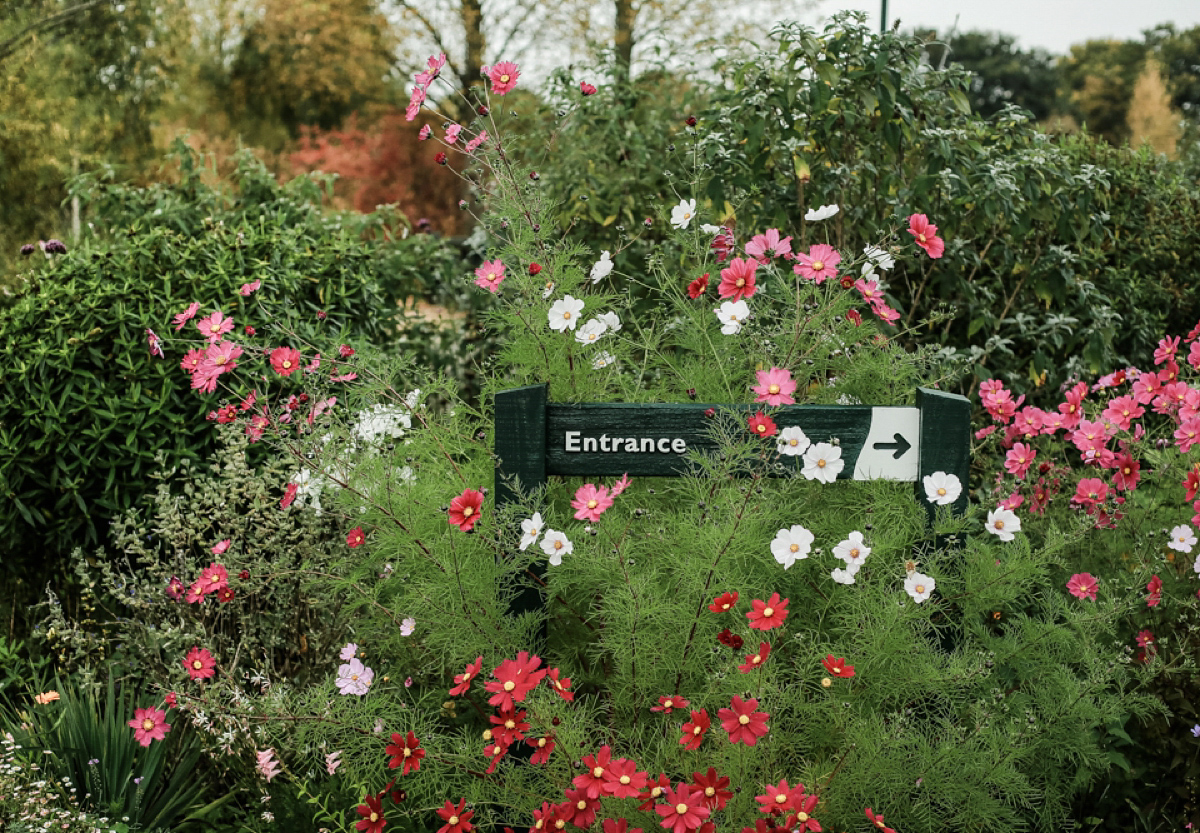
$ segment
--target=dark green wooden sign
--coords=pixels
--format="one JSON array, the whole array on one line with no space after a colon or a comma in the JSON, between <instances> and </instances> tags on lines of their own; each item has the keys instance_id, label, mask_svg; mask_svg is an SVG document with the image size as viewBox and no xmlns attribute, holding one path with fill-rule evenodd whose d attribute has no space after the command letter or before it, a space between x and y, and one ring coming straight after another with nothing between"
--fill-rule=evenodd
<instances>
[{"instance_id":1,"label":"dark green wooden sign","mask_svg":"<svg viewBox=\"0 0 1200 833\"><path fill-rule=\"evenodd\" d=\"M688 470L687 452L715 452L717 446L707 435L709 409L728 409L752 414L759 406L698 404L549 404L546 385L536 385L496 394L496 497L499 505L514 499L513 481L528 490L544 484L548 476L678 476ZM838 439L844 463L839 479L915 481L919 499L930 509L920 480L938 470L957 475L965 489L953 506L956 514L966 510L970 439L970 404L964 397L919 387L915 407L871 406L782 406L771 413L780 429L798 425L813 444ZM801 462L798 457L781 457L785 475Z\"/></svg>"}]
</instances>

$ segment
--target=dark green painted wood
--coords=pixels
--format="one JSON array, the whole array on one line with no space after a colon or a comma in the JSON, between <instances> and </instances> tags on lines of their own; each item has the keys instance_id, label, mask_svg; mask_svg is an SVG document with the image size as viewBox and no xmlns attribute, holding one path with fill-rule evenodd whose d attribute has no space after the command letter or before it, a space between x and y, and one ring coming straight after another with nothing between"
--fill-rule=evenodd
<instances>
[{"instance_id":1,"label":"dark green painted wood","mask_svg":"<svg viewBox=\"0 0 1200 833\"><path fill-rule=\"evenodd\" d=\"M516 497L516 484L526 491L540 487L546 481L546 421L548 388L544 385L534 385L496 393L495 399L495 426L494 449L498 459L495 483L497 505L504 505Z\"/></svg>"},{"instance_id":2,"label":"dark green painted wood","mask_svg":"<svg viewBox=\"0 0 1200 833\"><path fill-rule=\"evenodd\" d=\"M937 507L926 501L922 478L939 470L956 475L962 484L962 493L952 506L954 515L964 514L967 508L970 459L971 427L971 408L969 400L962 396L927 388L917 388L916 403L921 412L921 433L919 449L919 475L916 486L917 499L924 504L932 519Z\"/></svg>"}]
</instances>

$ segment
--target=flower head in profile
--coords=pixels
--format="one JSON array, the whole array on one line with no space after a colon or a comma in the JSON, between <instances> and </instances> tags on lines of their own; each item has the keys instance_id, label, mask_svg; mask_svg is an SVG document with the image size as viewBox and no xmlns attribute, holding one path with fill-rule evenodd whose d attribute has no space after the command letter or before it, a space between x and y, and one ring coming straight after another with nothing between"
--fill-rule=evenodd
<instances>
[{"instance_id":1,"label":"flower head in profile","mask_svg":"<svg viewBox=\"0 0 1200 833\"><path fill-rule=\"evenodd\" d=\"M584 301L567 295L562 299L556 301L548 311L548 319L550 328L555 331L562 332L568 329L574 331L578 323L580 315L584 307Z\"/></svg>"},{"instance_id":2,"label":"flower head in profile","mask_svg":"<svg viewBox=\"0 0 1200 833\"><path fill-rule=\"evenodd\" d=\"M1197 538L1192 528L1187 525L1178 525L1171 530L1168 546L1172 549L1189 555L1197 542Z\"/></svg>"},{"instance_id":3,"label":"flower head in profile","mask_svg":"<svg viewBox=\"0 0 1200 833\"><path fill-rule=\"evenodd\" d=\"M342 695L352 695L363 696L367 694L374 677L374 673L372 669L365 667L359 659L353 658L346 664L339 666L336 686Z\"/></svg>"},{"instance_id":4,"label":"flower head in profile","mask_svg":"<svg viewBox=\"0 0 1200 833\"><path fill-rule=\"evenodd\" d=\"M256 280L254 281L243 284L239 289L239 296L248 297L256 291L261 288L261 280Z\"/></svg>"},{"instance_id":5,"label":"flower head in profile","mask_svg":"<svg viewBox=\"0 0 1200 833\"><path fill-rule=\"evenodd\" d=\"M148 747L153 740L164 740L166 734L172 727L166 723L166 712L152 708L140 708L135 710L134 718L126 724L135 730L135 739L142 747Z\"/></svg>"},{"instance_id":6,"label":"flower head in profile","mask_svg":"<svg viewBox=\"0 0 1200 833\"><path fill-rule=\"evenodd\" d=\"M744 251L758 262L765 265L769 263L771 256L780 257L790 257L792 253L791 246L792 237L781 238L778 229L768 229L764 234L756 235L745 245Z\"/></svg>"},{"instance_id":7,"label":"flower head in profile","mask_svg":"<svg viewBox=\"0 0 1200 833\"><path fill-rule=\"evenodd\" d=\"M536 542L541 533L543 522L540 512L535 512L531 518L522 521L522 528L523 534L518 548L523 551Z\"/></svg>"},{"instance_id":8,"label":"flower head in profile","mask_svg":"<svg viewBox=\"0 0 1200 833\"><path fill-rule=\"evenodd\" d=\"M482 72L492 82L491 93L495 95L504 95L514 89L519 77L519 69L517 64L508 61L504 61L490 67L482 67Z\"/></svg>"},{"instance_id":9,"label":"flower head in profile","mask_svg":"<svg viewBox=\"0 0 1200 833\"><path fill-rule=\"evenodd\" d=\"M483 498L483 494L477 490L468 488L461 494L453 499L450 504L448 514L448 522L459 527L463 532L470 532L480 517Z\"/></svg>"},{"instance_id":10,"label":"flower head in profile","mask_svg":"<svg viewBox=\"0 0 1200 833\"><path fill-rule=\"evenodd\" d=\"M844 468L845 462L842 458L842 449L829 443L822 442L812 444L806 449L803 455L803 466L801 473L806 479L815 480L825 483L833 483Z\"/></svg>"},{"instance_id":11,"label":"flower head in profile","mask_svg":"<svg viewBox=\"0 0 1200 833\"><path fill-rule=\"evenodd\" d=\"M927 501L937 505L948 505L954 502L961 495L962 487L961 480L955 475L940 470L924 477L922 481L925 489Z\"/></svg>"},{"instance_id":12,"label":"flower head in profile","mask_svg":"<svg viewBox=\"0 0 1200 833\"><path fill-rule=\"evenodd\" d=\"M191 649L182 662L189 677L193 680L209 679L217 674L215 670L216 662L214 657L205 649L195 646Z\"/></svg>"},{"instance_id":13,"label":"flower head in profile","mask_svg":"<svg viewBox=\"0 0 1200 833\"><path fill-rule=\"evenodd\" d=\"M916 243L933 259L937 259L943 256L945 246L943 240L937 236L938 227L928 222L926 214L914 214L909 217L909 232L914 238Z\"/></svg>"},{"instance_id":14,"label":"flower head in profile","mask_svg":"<svg viewBox=\"0 0 1200 833\"><path fill-rule=\"evenodd\" d=\"M562 566L562 555L573 554L573 544L567 537L565 533L551 529L547 529L540 545L542 549L549 557L549 564L553 566Z\"/></svg>"},{"instance_id":15,"label":"flower head in profile","mask_svg":"<svg viewBox=\"0 0 1200 833\"><path fill-rule=\"evenodd\" d=\"M756 260L750 259L735 258L729 262L729 266L721 270L721 281L717 289L719 297L739 301L753 296L757 290L756 281L756 271L759 265Z\"/></svg>"},{"instance_id":16,"label":"flower head in profile","mask_svg":"<svg viewBox=\"0 0 1200 833\"><path fill-rule=\"evenodd\" d=\"M35 695L34 698L35 703L39 705L43 705L60 700L60 694L55 690L48 690L48 691Z\"/></svg>"},{"instance_id":17,"label":"flower head in profile","mask_svg":"<svg viewBox=\"0 0 1200 833\"><path fill-rule=\"evenodd\" d=\"M745 662L739 666L740 673L748 673L762 666L766 661L770 654L771 647L769 643L761 641L758 652L745 656Z\"/></svg>"},{"instance_id":18,"label":"flower head in profile","mask_svg":"<svg viewBox=\"0 0 1200 833\"><path fill-rule=\"evenodd\" d=\"M589 273L589 278L593 284L597 283L601 280L609 275L614 269L614 263L608 250L603 250L601 254L600 258L594 263Z\"/></svg>"},{"instance_id":19,"label":"flower head in profile","mask_svg":"<svg viewBox=\"0 0 1200 833\"><path fill-rule=\"evenodd\" d=\"M579 328L575 336L575 340L581 344L593 344L605 335L609 328L607 322L603 319L598 317L590 320Z\"/></svg>"},{"instance_id":20,"label":"flower head in profile","mask_svg":"<svg viewBox=\"0 0 1200 833\"><path fill-rule=\"evenodd\" d=\"M766 371L755 371L759 385L751 387L756 394L755 402L775 406L787 404L796 404L793 395L798 384L793 380L790 371L784 368L773 367Z\"/></svg>"},{"instance_id":21,"label":"flower head in profile","mask_svg":"<svg viewBox=\"0 0 1200 833\"><path fill-rule=\"evenodd\" d=\"M676 708L682 709L689 707L689 701L684 698L677 696L659 696L658 705L650 707L650 711L669 714Z\"/></svg>"},{"instance_id":22,"label":"flower head in profile","mask_svg":"<svg viewBox=\"0 0 1200 833\"><path fill-rule=\"evenodd\" d=\"M905 590L918 605L928 599L936 587L936 581L931 577L915 571L907 576L903 586Z\"/></svg>"},{"instance_id":23,"label":"flower head in profile","mask_svg":"<svg viewBox=\"0 0 1200 833\"><path fill-rule=\"evenodd\" d=\"M1162 579L1155 574L1146 586L1148 593L1146 597L1146 603L1148 607L1156 607L1161 603L1162 593Z\"/></svg>"},{"instance_id":24,"label":"flower head in profile","mask_svg":"<svg viewBox=\"0 0 1200 833\"><path fill-rule=\"evenodd\" d=\"M838 205L833 204L823 205L815 209L809 209L805 215L805 220L809 222L819 222L830 218L836 215L840 209Z\"/></svg>"},{"instance_id":25,"label":"flower head in profile","mask_svg":"<svg viewBox=\"0 0 1200 833\"><path fill-rule=\"evenodd\" d=\"M729 735L730 743L743 743L748 746L754 746L759 738L767 734L769 730L767 724L770 714L757 711L759 700L752 698L745 700L735 694L732 699L730 708L719 709L718 716L722 723L722 727Z\"/></svg>"},{"instance_id":26,"label":"flower head in profile","mask_svg":"<svg viewBox=\"0 0 1200 833\"><path fill-rule=\"evenodd\" d=\"M816 537L811 532L800 524L792 526L788 529L780 529L770 544L770 549L775 560L783 566L786 571L798 560L806 559L811 551L811 546Z\"/></svg>"},{"instance_id":27,"label":"flower head in profile","mask_svg":"<svg viewBox=\"0 0 1200 833\"><path fill-rule=\"evenodd\" d=\"M883 813L875 814L869 806L865 810L865 814L869 821L882 833L896 833L896 831L885 824Z\"/></svg>"},{"instance_id":28,"label":"flower head in profile","mask_svg":"<svg viewBox=\"0 0 1200 833\"><path fill-rule=\"evenodd\" d=\"M715 312L721 324L721 332L726 335L731 335L739 333L742 325L750 316L749 307L743 299L735 301L725 301Z\"/></svg>"},{"instance_id":29,"label":"flower head in profile","mask_svg":"<svg viewBox=\"0 0 1200 833\"><path fill-rule=\"evenodd\" d=\"M593 95L597 92L597 88L592 84L585 82L580 82L580 92L584 97Z\"/></svg>"},{"instance_id":30,"label":"flower head in profile","mask_svg":"<svg viewBox=\"0 0 1200 833\"><path fill-rule=\"evenodd\" d=\"M677 229L686 229L695 215L696 209L696 199L686 200L681 199L680 203L672 209L670 222L673 227Z\"/></svg>"},{"instance_id":31,"label":"flower head in profile","mask_svg":"<svg viewBox=\"0 0 1200 833\"><path fill-rule=\"evenodd\" d=\"M986 527L987 531L999 537L1001 541L1010 541L1014 539L1016 533L1021 530L1021 523L1018 516L1011 509L1000 508L988 512Z\"/></svg>"},{"instance_id":32,"label":"flower head in profile","mask_svg":"<svg viewBox=\"0 0 1200 833\"><path fill-rule=\"evenodd\" d=\"M729 611L737 603L739 596L738 591L732 591L718 595L708 607L711 612L718 613L723 613Z\"/></svg>"},{"instance_id":33,"label":"flower head in profile","mask_svg":"<svg viewBox=\"0 0 1200 833\"><path fill-rule=\"evenodd\" d=\"M449 690L449 695L453 697L465 695L469 689L471 681L478 675L482 668L482 654L472 663L468 663L463 674L457 675L454 678L455 686Z\"/></svg>"},{"instance_id":34,"label":"flower head in profile","mask_svg":"<svg viewBox=\"0 0 1200 833\"><path fill-rule=\"evenodd\" d=\"M788 598L781 599L778 593L773 593L769 599L765 602L756 599L752 601L752 610L745 614L749 620L749 627L753 629L768 630L782 626L789 613L787 606L789 602Z\"/></svg>"},{"instance_id":35,"label":"flower head in profile","mask_svg":"<svg viewBox=\"0 0 1200 833\"><path fill-rule=\"evenodd\" d=\"M841 255L837 251L827 244L816 244L811 247L808 253L796 253L797 262L793 268L794 273L812 281L819 285L827 279L837 277L837 271L836 266L840 263Z\"/></svg>"},{"instance_id":36,"label":"flower head in profile","mask_svg":"<svg viewBox=\"0 0 1200 833\"><path fill-rule=\"evenodd\" d=\"M494 294L498 292L500 285L505 278L505 267L500 258L492 261L484 261L482 265L475 270L475 285L485 289Z\"/></svg>"},{"instance_id":37,"label":"flower head in profile","mask_svg":"<svg viewBox=\"0 0 1200 833\"><path fill-rule=\"evenodd\" d=\"M173 317L172 322L175 326L175 331L178 332L186 323L194 317L199 310L200 306L199 302L193 302L182 312Z\"/></svg>"},{"instance_id":38,"label":"flower head in profile","mask_svg":"<svg viewBox=\"0 0 1200 833\"><path fill-rule=\"evenodd\" d=\"M602 513L612 506L614 502L606 487L597 487L589 482L578 489L570 505L577 510L574 517L579 520L598 521Z\"/></svg>"},{"instance_id":39,"label":"flower head in profile","mask_svg":"<svg viewBox=\"0 0 1200 833\"><path fill-rule=\"evenodd\" d=\"M1068 581L1066 586L1069 592L1077 598L1095 601L1097 597L1098 583L1097 579L1089 573L1076 573Z\"/></svg>"},{"instance_id":40,"label":"flower head in profile","mask_svg":"<svg viewBox=\"0 0 1200 833\"><path fill-rule=\"evenodd\" d=\"M413 635L416 625L416 619L412 617L406 617L401 621L400 630L401 636L406 637Z\"/></svg>"},{"instance_id":41,"label":"flower head in profile","mask_svg":"<svg viewBox=\"0 0 1200 833\"><path fill-rule=\"evenodd\" d=\"M798 456L803 454L811 444L807 437L799 426L789 426L782 429L779 435L777 451L780 455L789 456Z\"/></svg>"}]
</instances>

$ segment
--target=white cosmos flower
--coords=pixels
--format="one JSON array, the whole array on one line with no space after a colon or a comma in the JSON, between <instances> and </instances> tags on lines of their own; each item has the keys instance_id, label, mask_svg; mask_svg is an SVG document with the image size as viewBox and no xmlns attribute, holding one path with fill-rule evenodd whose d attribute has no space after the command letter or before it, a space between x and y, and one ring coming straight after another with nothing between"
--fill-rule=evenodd
<instances>
[{"instance_id":1,"label":"white cosmos flower","mask_svg":"<svg viewBox=\"0 0 1200 833\"><path fill-rule=\"evenodd\" d=\"M834 581L841 584L849 585L855 583L855 577L860 568L854 565L848 565L844 568L835 568L830 574Z\"/></svg>"},{"instance_id":2,"label":"white cosmos flower","mask_svg":"<svg viewBox=\"0 0 1200 833\"><path fill-rule=\"evenodd\" d=\"M848 538L840 542L833 550L834 555L856 569L861 566L866 557L870 554L871 548L866 546L861 532L855 530L849 534Z\"/></svg>"},{"instance_id":3,"label":"white cosmos flower","mask_svg":"<svg viewBox=\"0 0 1200 833\"><path fill-rule=\"evenodd\" d=\"M722 231L723 227L709 224L702 224L700 227L701 231L710 235L716 235Z\"/></svg>"},{"instance_id":4,"label":"white cosmos flower","mask_svg":"<svg viewBox=\"0 0 1200 833\"><path fill-rule=\"evenodd\" d=\"M1200 574L1200 556L1198 556L1193 565L1194 571L1198 574Z\"/></svg>"},{"instance_id":5,"label":"white cosmos flower","mask_svg":"<svg viewBox=\"0 0 1200 833\"><path fill-rule=\"evenodd\" d=\"M552 330L562 332L568 329L574 331L578 322L582 310L584 306L584 301L568 295L553 304L548 312L549 325Z\"/></svg>"},{"instance_id":6,"label":"white cosmos flower","mask_svg":"<svg viewBox=\"0 0 1200 833\"><path fill-rule=\"evenodd\" d=\"M523 551L535 542L541 533L543 522L540 512L535 512L532 518L524 520L521 523L523 535L518 548Z\"/></svg>"},{"instance_id":7,"label":"white cosmos flower","mask_svg":"<svg viewBox=\"0 0 1200 833\"><path fill-rule=\"evenodd\" d=\"M621 330L622 324L619 317L615 312L610 311L602 313L598 316L599 320L603 321L612 332L617 332Z\"/></svg>"},{"instance_id":8,"label":"white cosmos flower","mask_svg":"<svg viewBox=\"0 0 1200 833\"><path fill-rule=\"evenodd\" d=\"M542 295L542 299L548 299L553 292L556 285L554 281L547 281L544 286L544 289Z\"/></svg>"},{"instance_id":9,"label":"white cosmos flower","mask_svg":"<svg viewBox=\"0 0 1200 833\"><path fill-rule=\"evenodd\" d=\"M749 307L744 300L724 302L715 312L722 325L722 333L726 335L736 334L740 331L742 324L750 316Z\"/></svg>"},{"instance_id":10,"label":"white cosmos flower","mask_svg":"<svg viewBox=\"0 0 1200 833\"><path fill-rule=\"evenodd\" d=\"M603 351L594 358L592 367L598 370L613 364L616 360L614 356L608 351Z\"/></svg>"},{"instance_id":11,"label":"white cosmos flower","mask_svg":"<svg viewBox=\"0 0 1200 833\"><path fill-rule=\"evenodd\" d=\"M845 464L841 457L841 448L828 443L823 442L813 444L804 452L802 474L806 479L815 480L825 483L832 483L843 469Z\"/></svg>"},{"instance_id":12,"label":"white cosmos flower","mask_svg":"<svg viewBox=\"0 0 1200 833\"><path fill-rule=\"evenodd\" d=\"M940 470L924 477L922 481L925 489L927 500L937 505L948 505L954 502L961 495L962 487L961 480L955 475Z\"/></svg>"},{"instance_id":13,"label":"white cosmos flower","mask_svg":"<svg viewBox=\"0 0 1200 833\"><path fill-rule=\"evenodd\" d=\"M1014 539L1015 533L1021 531L1021 524L1017 515L1011 509L999 508L988 513L986 527L987 531L999 537L1001 541L1010 541Z\"/></svg>"},{"instance_id":14,"label":"white cosmos flower","mask_svg":"<svg viewBox=\"0 0 1200 833\"><path fill-rule=\"evenodd\" d=\"M909 574L904 583L904 589L918 604L928 599L936 587L936 581L931 577L918 572L914 572Z\"/></svg>"},{"instance_id":15,"label":"white cosmos flower","mask_svg":"<svg viewBox=\"0 0 1200 833\"><path fill-rule=\"evenodd\" d=\"M590 320L585 324L580 327L575 336L576 341L582 344L592 344L601 338L608 329L607 324L599 318L595 318Z\"/></svg>"},{"instance_id":16,"label":"white cosmos flower","mask_svg":"<svg viewBox=\"0 0 1200 833\"><path fill-rule=\"evenodd\" d=\"M778 438L778 453L787 456L797 456L803 454L811 444L807 437L799 426L789 426L782 429Z\"/></svg>"},{"instance_id":17,"label":"white cosmos flower","mask_svg":"<svg viewBox=\"0 0 1200 833\"><path fill-rule=\"evenodd\" d=\"M1197 538L1192 528L1188 525L1180 525L1173 528L1170 533L1171 540L1168 544L1169 547L1175 550L1189 555L1197 542Z\"/></svg>"},{"instance_id":18,"label":"white cosmos flower","mask_svg":"<svg viewBox=\"0 0 1200 833\"><path fill-rule=\"evenodd\" d=\"M411 635L414 631L416 623L415 618L407 617L401 621L400 631L401 635L406 637Z\"/></svg>"},{"instance_id":19,"label":"white cosmos flower","mask_svg":"<svg viewBox=\"0 0 1200 833\"><path fill-rule=\"evenodd\" d=\"M554 566L561 566L563 554L573 554L573 543L566 537L565 533L551 529L547 529L540 545L542 549L549 556L549 563Z\"/></svg>"},{"instance_id":20,"label":"white cosmos flower","mask_svg":"<svg viewBox=\"0 0 1200 833\"><path fill-rule=\"evenodd\" d=\"M771 543L770 548L775 560L783 566L785 570L794 564L796 560L806 559L811 551L811 545L814 540L814 535L801 525L794 525L787 529L780 529Z\"/></svg>"},{"instance_id":21,"label":"white cosmos flower","mask_svg":"<svg viewBox=\"0 0 1200 833\"><path fill-rule=\"evenodd\" d=\"M671 222L672 226L677 229L686 229L695 215L696 207L696 201L692 199L690 200L681 200L679 204L672 209Z\"/></svg>"},{"instance_id":22,"label":"white cosmos flower","mask_svg":"<svg viewBox=\"0 0 1200 833\"><path fill-rule=\"evenodd\" d=\"M864 254L881 269L886 271L892 269L895 264L894 257L883 248L867 245L864 249Z\"/></svg>"},{"instance_id":23,"label":"white cosmos flower","mask_svg":"<svg viewBox=\"0 0 1200 833\"><path fill-rule=\"evenodd\" d=\"M805 216L805 220L809 222L819 222L834 216L840 211L839 206L834 203L829 205L823 205L816 209L811 209L806 212Z\"/></svg>"},{"instance_id":24,"label":"white cosmos flower","mask_svg":"<svg viewBox=\"0 0 1200 833\"><path fill-rule=\"evenodd\" d=\"M611 259L609 250L602 251L600 259L593 265L589 276L593 285L608 276L613 270L614 264Z\"/></svg>"}]
</instances>

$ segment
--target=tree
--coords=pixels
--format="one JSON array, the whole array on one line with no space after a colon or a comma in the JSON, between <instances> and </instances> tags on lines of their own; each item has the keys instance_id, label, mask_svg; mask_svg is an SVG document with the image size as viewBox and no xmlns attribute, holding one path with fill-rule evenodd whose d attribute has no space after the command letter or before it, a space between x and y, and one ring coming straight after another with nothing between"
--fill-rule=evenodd
<instances>
[{"instance_id":1,"label":"tree","mask_svg":"<svg viewBox=\"0 0 1200 833\"><path fill-rule=\"evenodd\" d=\"M1053 56L1041 49L1023 50L1017 47L1015 38L1010 35L988 32L969 32L953 35L946 44L930 42L927 47L931 63L937 67L945 61L959 65L974 73L969 96L973 111L985 116L997 114L1008 104L1014 104L1031 112L1038 121L1048 118L1054 110L1058 93L1058 74Z\"/></svg>"},{"instance_id":2,"label":"tree","mask_svg":"<svg viewBox=\"0 0 1200 833\"><path fill-rule=\"evenodd\" d=\"M1070 54L1061 64L1064 88L1075 116L1090 132L1100 135L1112 144L1118 145L1130 138L1126 117L1136 81L1142 70L1146 55L1146 45L1134 41L1092 40L1071 46Z\"/></svg>"},{"instance_id":3,"label":"tree","mask_svg":"<svg viewBox=\"0 0 1200 833\"><path fill-rule=\"evenodd\" d=\"M1174 158L1179 132L1180 114L1172 109L1171 103L1158 61L1152 57L1146 60L1144 67L1135 84L1127 116L1127 120L1131 141L1135 145L1145 143L1158 152Z\"/></svg>"}]
</instances>

